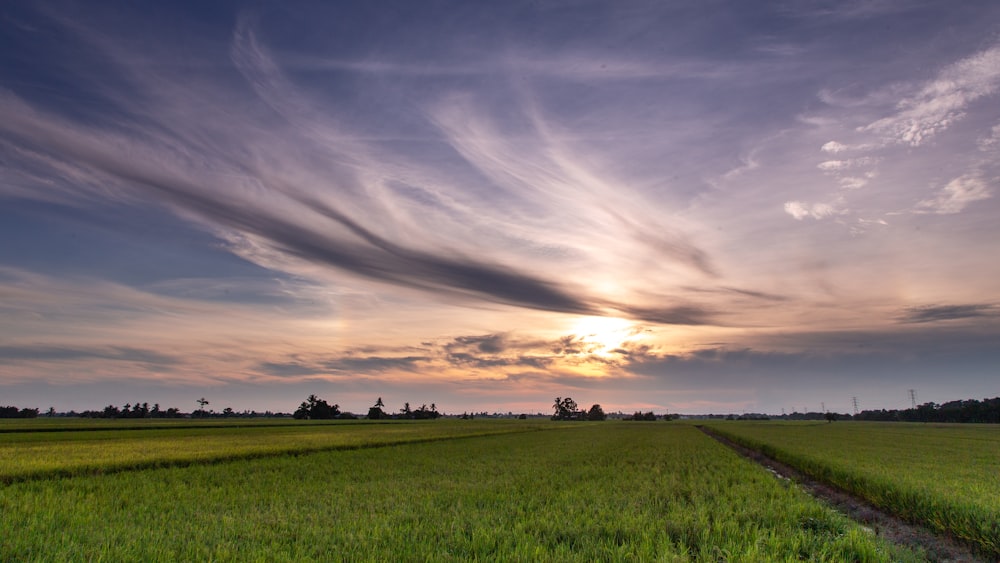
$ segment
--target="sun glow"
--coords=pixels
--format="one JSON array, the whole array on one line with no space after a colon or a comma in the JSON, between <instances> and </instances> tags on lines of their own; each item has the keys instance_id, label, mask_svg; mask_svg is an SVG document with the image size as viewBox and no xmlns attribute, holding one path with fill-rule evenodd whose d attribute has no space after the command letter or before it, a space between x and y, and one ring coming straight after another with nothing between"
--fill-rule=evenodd
<instances>
[{"instance_id":1,"label":"sun glow","mask_svg":"<svg viewBox=\"0 0 1000 563\"><path fill-rule=\"evenodd\" d=\"M601 355L609 355L620 349L637 335L637 326L632 322L622 318L588 316L577 319L572 326L573 334L584 343L591 344L594 348L593 353Z\"/></svg>"}]
</instances>

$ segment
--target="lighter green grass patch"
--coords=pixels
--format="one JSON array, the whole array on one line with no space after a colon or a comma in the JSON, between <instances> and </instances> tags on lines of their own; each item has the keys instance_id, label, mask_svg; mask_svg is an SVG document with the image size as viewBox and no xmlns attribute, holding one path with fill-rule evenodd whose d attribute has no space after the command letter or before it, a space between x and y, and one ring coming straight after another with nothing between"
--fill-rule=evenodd
<instances>
[{"instance_id":1,"label":"lighter green grass patch","mask_svg":"<svg viewBox=\"0 0 1000 563\"><path fill-rule=\"evenodd\" d=\"M934 529L952 534L976 544L987 553L1000 557L1000 457L1000 427L995 425L845 422L819 423L714 422L709 425L715 430L740 443L763 452L814 477L849 490L890 511L907 519L924 523Z\"/></svg>"},{"instance_id":2,"label":"lighter green grass patch","mask_svg":"<svg viewBox=\"0 0 1000 563\"><path fill-rule=\"evenodd\" d=\"M507 420L455 421L368 423L358 422L273 425L246 425L240 422L221 424L165 427L51 432L21 432L0 434L0 482L92 473L102 473L133 469L318 451L329 449L353 449L390 444L512 432L524 432L557 427L549 423Z\"/></svg>"}]
</instances>

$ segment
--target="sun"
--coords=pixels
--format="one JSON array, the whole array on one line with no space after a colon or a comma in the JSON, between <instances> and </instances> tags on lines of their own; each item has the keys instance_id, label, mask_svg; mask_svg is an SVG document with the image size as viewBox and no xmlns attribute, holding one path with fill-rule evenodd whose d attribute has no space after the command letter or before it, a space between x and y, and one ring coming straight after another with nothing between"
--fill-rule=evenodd
<instances>
[{"instance_id":1,"label":"sun","mask_svg":"<svg viewBox=\"0 0 1000 563\"><path fill-rule=\"evenodd\" d=\"M608 355L619 349L636 334L636 325L629 320L612 317L583 316L574 321L571 330L576 337L586 343L595 345L594 354Z\"/></svg>"}]
</instances>

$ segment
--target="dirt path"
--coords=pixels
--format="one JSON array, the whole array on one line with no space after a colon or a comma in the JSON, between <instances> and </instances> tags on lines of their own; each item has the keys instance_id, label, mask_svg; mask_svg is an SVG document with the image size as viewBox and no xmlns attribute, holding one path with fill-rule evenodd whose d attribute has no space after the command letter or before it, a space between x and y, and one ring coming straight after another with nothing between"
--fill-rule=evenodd
<instances>
[{"instance_id":1,"label":"dirt path","mask_svg":"<svg viewBox=\"0 0 1000 563\"><path fill-rule=\"evenodd\" d=\"M924 549L929 560L940 562L988 562L992 560L977 553L975 549L953 538L938 535L926 528L905 521L846 491L817 481L790 466L777 461L761 453L736 443L703 426L697 425L699 430L745 457L754 461L771 471L777 478L792 480L813 496L820 499L882 537L897 544Z\"/></svg>"}]
</instances>

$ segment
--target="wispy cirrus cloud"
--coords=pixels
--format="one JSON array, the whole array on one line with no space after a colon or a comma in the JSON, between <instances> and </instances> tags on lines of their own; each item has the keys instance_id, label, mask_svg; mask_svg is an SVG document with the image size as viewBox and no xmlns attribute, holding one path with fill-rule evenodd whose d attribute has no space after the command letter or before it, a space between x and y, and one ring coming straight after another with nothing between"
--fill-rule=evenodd
<instances>
[{"instance_id":1,"label":"wispy cirrus cloud","mask_svg":"<svg viewBox=\"0 0 1000 563\"><path fill-rule=\"evenodd\" d=\"M284 53L281 58L290 69L314 71L344 71L365 74L428 77L474 76L516 74L535 78L590 82L633 80L639 81L685 79L720 80L757 72L760 68L752 70L743 65L712 64L700 59L679 59L671 61L660 58L646 62L635 60L614 58L598 53L524 53L510 52L488 61L464 62L458 61L445 64L424 61L412 62L371 58L355 59L320 58Z\"/></svg>"},{"instance_id":2,"label":"wispy cirrus cloud","mask_svg":"<svg viewBox=\"0 0 1000 563\"><path fill-rule=\"evenodd\" d=\"M166 107L126 105L127 113L153 116L112 131L83 126L35 107L9 92L0 97L3 129L36 155L35 161L67 162L94 187L91 201L110 196L134 202L151 198L239 243L231 248L252 260L280 257L266 267L293 267L296 261L327 267L361 278L458 299L577 314L602 314L610 309L632 315L654 310L617 304L618 295L603 295L556 279L539 257L528 255L532 270L511 264L524 261L525 254L496 244L513 235L523 240L546 240L577 255L575 268L627 267L633 249L691 268L697 275L716 275L709 256L677 228L650 217L635 193L624 192L590 169L553 138L538 111L529 109L525 117L534 146L510 143L508 134L495 131L473 110L455 113L463 104L451 104L435 118L448 140L474 170L490 179L479 190L455 189L452 179L430 186L439 173L354 137L294 86L259 42L246 19L235 30L231 56L257 97L282 118L268 121L268 129L202 114L177 116L178 100L165 101ZM664 315L658 308L648 320L709 323L708 315ZM132 78L149 89L166 78L131 68ZM483 204L498 187L504 192L503 207L484 213ZM571 209L556 231L541 210ZM400 184L433 198L425 201L399 198ZM487 259L471 240L493 245L495 258ZM59 176L79 190L82 184L64 171ZM113 185L115 193L99 193L96 186ZM214 88L209 82L198 87L198 91ZM534 220L522 214L533 208ZM155 96L140 103L157 104ZM161 124L155 116L170 117Z\"/></svg>"}]
</instances>

